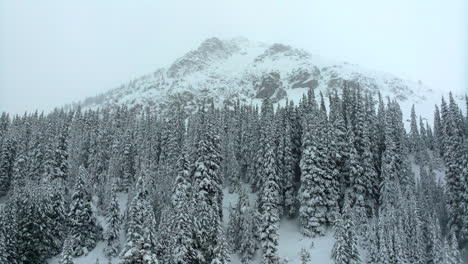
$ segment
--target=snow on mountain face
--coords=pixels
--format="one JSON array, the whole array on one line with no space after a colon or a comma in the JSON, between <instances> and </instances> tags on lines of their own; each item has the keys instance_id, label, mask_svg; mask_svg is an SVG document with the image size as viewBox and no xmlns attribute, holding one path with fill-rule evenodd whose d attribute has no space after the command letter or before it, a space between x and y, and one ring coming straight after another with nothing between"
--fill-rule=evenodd
<instances>
[{"instance_id":1,"label":"snow on mountain face","mask_svg":"<svg viewBox=\"0 0 468 264\"><path fill-rule=\"evenodd\" d=\"M316 89L316 95L320 91L326 94L337 89L341 89L343 81L347 81L350 86L359 86L363 89L375 94L379 91L385 96L390 96L408 104L420 103L433 96L433 92L419 82L415 82L398 78L390 74L368 70L356 65L343 62L334 62L311 54L305 51L281 44L268 45L260 43L254 43L244 38L238 38L227 40L221 40L217 38L208 38L197 49L189 52L177 60L167 69L162 68L150 74L141 77L99 96L86 99L81 105L86 108L126 104L131 108L149 107L155 110L163 110L169 105L176 102L181 103L188 109L192 109L197 105L210 99L214 99L215 104L220 105L224 102L231 103L238 99L242 102L249 102L259 99L270 98L275 102L283 102L288 98L296 102L308 88Z\"/></svg>"}]
</instances>

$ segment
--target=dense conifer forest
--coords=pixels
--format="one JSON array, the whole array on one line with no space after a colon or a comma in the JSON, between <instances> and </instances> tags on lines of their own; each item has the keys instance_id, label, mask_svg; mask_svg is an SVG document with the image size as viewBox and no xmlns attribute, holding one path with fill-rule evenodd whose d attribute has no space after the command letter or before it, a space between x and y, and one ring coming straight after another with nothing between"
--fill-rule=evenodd
<instances>
[{"instance_id":1,"label":"dense conifer forest","mask_svg":"<svg viewBox=\"0 0 468 264\"><path fill-rule=\"evenodd\" d=\"M88 254L99 241L105 241L105 257L118 259L120 264L184 264L227 264L234 253L245 263L250 263L257 255L264 264L286 263L278 254L280 219L294 219L303 236L316 238L331 232L335 239L330 257L337 264L367 263L376 264L443 264L462 263L462 254L468 243L468 117L462 113L461 108L451 94L435 107L433 123L429 123L412 108L407 131L400 106L396 100L367 93L345 84L341 92L315 95L313 88L295 105L291 102L279 107L266 98L261 105L229 103L219 108L208 102L194 111L188 111L181 105L170 105L166 112L139 111L122 106L118 108L57 110L50 113L1 114L0 122L0 264L40 264L57 255L61 264L74 264L74 257ZM239 200L229 208L228 222L224 223L223 198L226 193L238 193ZM297 248L303 263L315 263L307 249ZM125 208L117 193L129 193ZM105 216L105 229L97 219L97 214ZM125 242L119 240L123 231Z\"/></svg>"}]
</instances>

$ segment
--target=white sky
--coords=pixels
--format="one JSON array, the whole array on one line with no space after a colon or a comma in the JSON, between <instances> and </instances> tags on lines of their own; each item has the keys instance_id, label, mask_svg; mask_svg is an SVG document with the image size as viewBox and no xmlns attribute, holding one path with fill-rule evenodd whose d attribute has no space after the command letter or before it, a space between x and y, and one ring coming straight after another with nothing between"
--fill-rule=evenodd
<instances>
[{"instance_id":1,"label":"white sky","mask_svg":"<svg viewBox=\"0 0 468 264\"><path fill-rule=\"evenodd\" d=\"M0 0L0 110L16 113L38 109L45 110L100 93L117 86L135 77L151 72L160 67L166 67L175 59L199 45L201 41L209 37L229 38L243 35L251 40L269 43L279 42L292 45L326 57L343 60L417 80L421 80L435 89L468 91L468 55L467 51L468 13L464 0L306 0L238 0L234 1L218 0L172 0L160 1L82 0L78 1L50 0L31 1L23 0Z\"/></svg>"}]
</instances>

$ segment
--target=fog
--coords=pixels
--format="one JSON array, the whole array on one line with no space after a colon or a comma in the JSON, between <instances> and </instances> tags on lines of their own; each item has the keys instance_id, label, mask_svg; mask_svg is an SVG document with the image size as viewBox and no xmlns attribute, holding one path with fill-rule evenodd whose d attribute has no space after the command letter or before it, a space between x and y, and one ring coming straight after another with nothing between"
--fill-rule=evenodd
<instances>
[{"instance_id":1,"label":"fog","mask_svg":"<svg viewBox=\"0 0 468 264\"><path fill-rule=\"evenodd\" d=\"M274 0L264 1L216 1L212 0L188 1L87 1L50 1L0 0L0 111L19 113L36 110L47 110L109 90L135 77L151 72L160 67L166 67L175 59L197 46L207 37L229 38L243 36L255 41L270 43L278 42L288 44L327 57L347 61L423 82L435 89L445 90L468 91L467 45L467 7L464 0L415 0L297 1L293 0L285 1Z\"/></svg>"}]
</instances>

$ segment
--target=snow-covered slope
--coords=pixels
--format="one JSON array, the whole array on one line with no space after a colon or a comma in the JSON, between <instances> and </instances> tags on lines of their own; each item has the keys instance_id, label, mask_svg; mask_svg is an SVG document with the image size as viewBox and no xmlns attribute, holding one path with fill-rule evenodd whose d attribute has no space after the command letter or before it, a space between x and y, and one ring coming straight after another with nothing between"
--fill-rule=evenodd
<instances>
[{"instance_id":1,"label":"snow-covered slope","mask_svg":"<svg viewBox=\"0 0 468 264\"><path fill-rule=\"evenodd\" d=\"M278 254L281 259L286 261L291 264L300 264L300 252L302 248L306 249L311 255L312 259L312 263L329 264L334 263L330 257L334 241L332 230L327 230L325 237L309 238L302 235L299 230L299 224L296 219L282 219L280 224L279 233L279 237ZM109 259L104 255L105 241L99 241L97 245L86 255L74 259L75 264L85 264L96 263L96 258L101 263L119 263L120 257ZM223 209L223 224L226 229L229 220L230 214L229 208L238 202L238 193L230 193L226 187L224 190ZM119 193L119 202L122 216L127 209L128 193ZM105 217L99 214L95 206L93 208L97 216L98 222L106 231L107 227ZM414 163L414 157L410 156L411 166L415 176L419 178L420 167ZM445 176L445 168L436 168L436 176L442 180ZM241 263L239 255L235 253L230 256L231 259L230 263L237 264ZM254 264L261 263L261 251L257 250L256 254L252 262ZM48 260L49 264L58 264L61 256L56 256ZM255 193L248 193L251 205L254 204L257 197ZM125 241L125 233L122 227L120 238L120 245L123 245ZM359 248L361 259L366 261L367 253L363 249ZM97 203L97 197L94 197L93 204ZM249 185L242 186L249 191ZM6 201L0 200L0 206Z\"/></svg>"},{"instance_id":2,"label":"snow-covered slope","mask_svg":"<svg viewBox=\"0 0 468 264\"><path fill-rule=\"evenodd\" d=\"M331 91L341 89L343 81L347 81L350 86L358 86L375 94L379 91L385 96L396 98L406 105L426 103L433 108L434 98L441 99L433 91L420 82L402 79L390 74L369 70L354 64L329 60L311 54L305 51L287 45L255 43L243 38L238 38L227 40L221 40L217 38L208 38L196 49L189 52L174 62L167 69L161 68L152 73L142 76L104 94L84 100L81 104L83 108L96 108L104 106L125 104L132 108L149 107L154 110L164 110L169 105L175 102L181 103L187 108L191 109L201 102L205 102L209 99L214 99L215 104L219 105L224 102L233 102L238 99L247 103L258 99L271 98L276 102L284 101L288 98L297 102L307 88L313 88L326 94Z\"/></svg>"}]
</instances>

